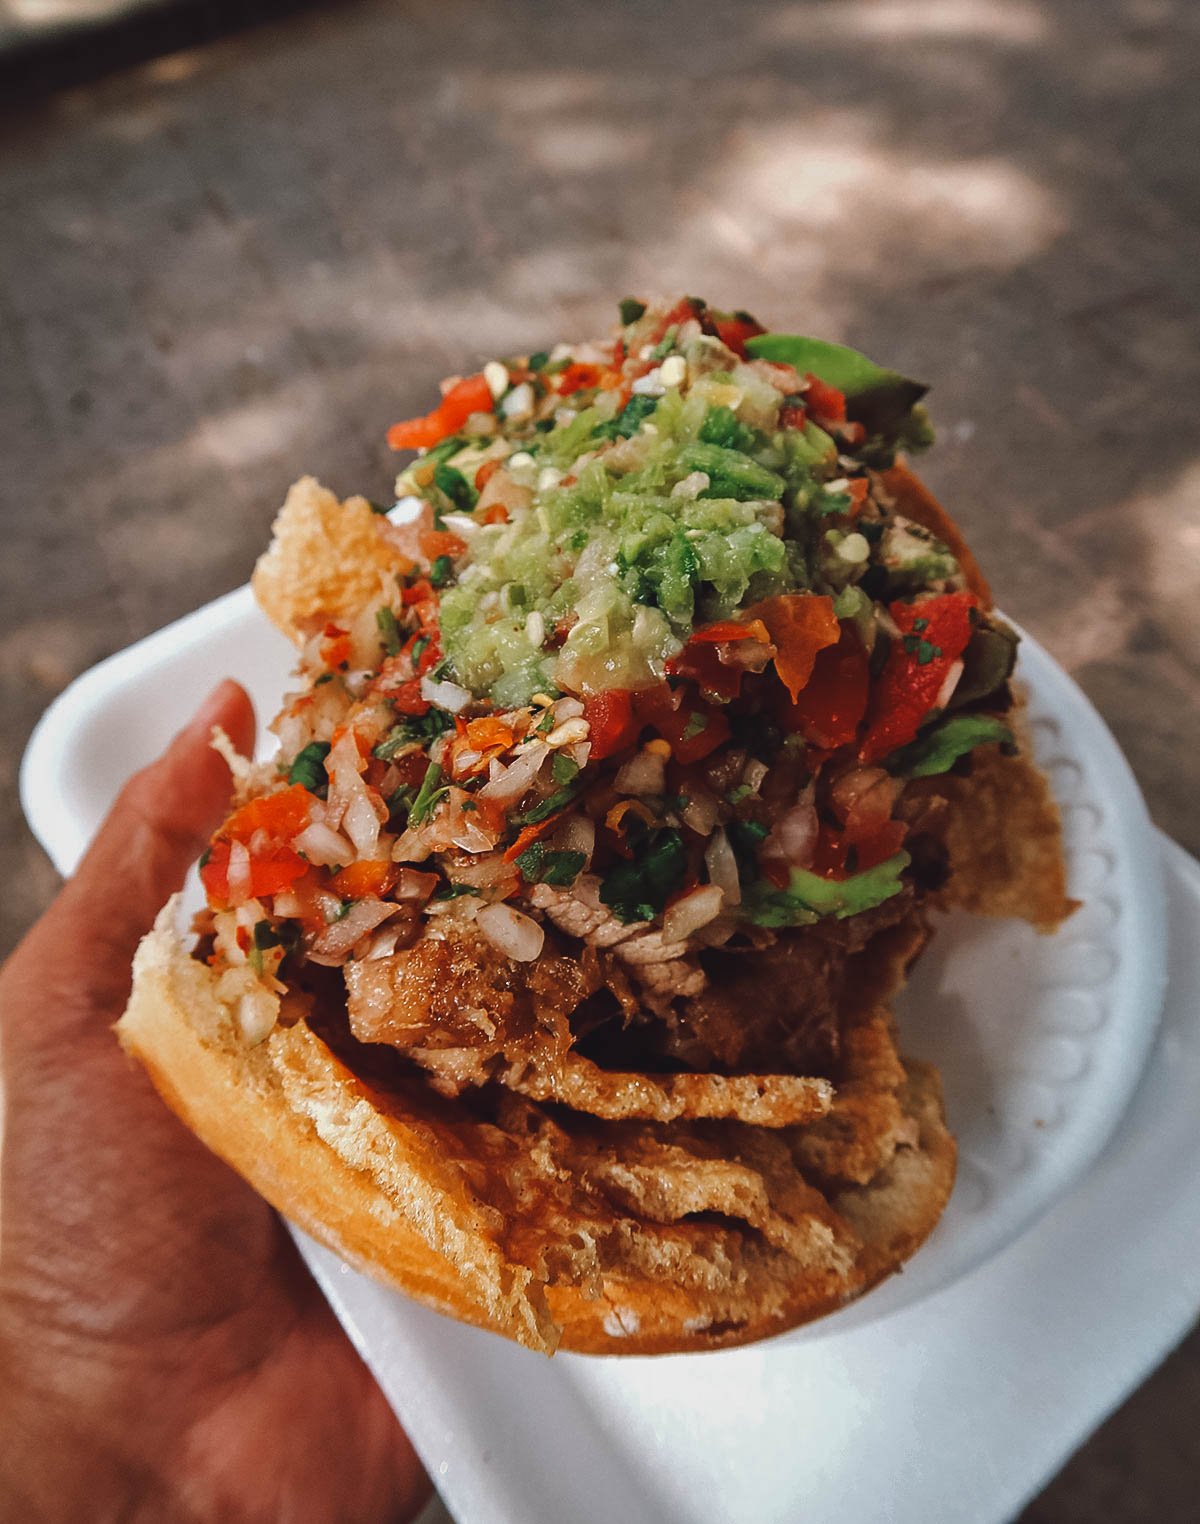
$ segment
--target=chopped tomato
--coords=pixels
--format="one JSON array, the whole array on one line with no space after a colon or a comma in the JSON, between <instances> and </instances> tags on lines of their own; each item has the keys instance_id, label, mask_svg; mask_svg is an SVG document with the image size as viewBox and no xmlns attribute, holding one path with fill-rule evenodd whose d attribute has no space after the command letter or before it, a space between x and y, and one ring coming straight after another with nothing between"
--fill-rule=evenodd
<instances>
[{"instance_id":1,"label":"chopped tomato","mask_svg":"<svg viewBox=\"0 0 1200 1524\"><path fill-rule=\"evenodd\" d=\"M507 508L501 503L495 503L486 508L480 517L480 522L485 524L506 523L510 520Z\"/></svg>"},{"instance_id":2,"label":"chopped tomato","mask_svg":"<svg viewBox=\"0 0 1200 1524\"><path fill-rule=\"evenodd\" d=\"M494 716L485 716L465 722L464 733L467 740L473 749L484 750L493 747L507 748L512 745L517 736L511 727Z\"/></svg>"},{"instance_id":3,"label":"chopped tomato","mask_svg":"<svg viewBox=\"0 0 1200 1524\"><path fill-rule=\"evenodd\" d=\"M495 458L483 462L475 473L474 482L476 490L481 492L491 478L499 468L502 462Z\"/></svg>"},{"instance_id":4,"label":"chopped tomato","mask_svg":"<svg viewBox=\"0 0 1200 1524\"><path fill-rule=\"evenodd\" d=\"M713 312L710 317L718 339L742 359L747 359L745 345L747 340L767 331L757 321L745 314L727 314Z\"/></svg>"},{"instance_id":5,"label":"chopped tomato","mask_svg":"<svg viewBox=\"0 0 1200 1524\"><path fill-rule=\"evenodd\" d=\"M572 362L555 379L556 390L563 395L571 395L580 391L610 386L621 379L616 372L595 364Z\"/></svg>"},{"instance_id":6,"label":"chopped tomato","mask_svg":"<svg viewBox=\"0 0 1200 1524\"><path fill-rule=\"evenodd\" d=\"M726 700L739 696L743 677L750 667L738 647L744 642L753 642L766 650L759 653L761 660L755 670L760 670L767 657L776 655L766 626L759 618L743 621L719 621L694 631L683 651L667 663L668 673L693 679L704 693Z\"/></svg>"},{"instance_id":7,"label":"chopped tomato","mask_svg":"<svg viewBox=\"0 0 1200 1524\"><path fill-rule=\"evenodd\" d=\"M902 847L908 828L903 821L888 819L857 840L852 840L850 831L838 832L828 827L822 828L815 851L813 869L825 877L840 878L872 868L894 856Z\"/></svg>"},{"instance_id":8,"label":"chopped tomato","mask_svg":"<svg viewBox=\"0 0 1200 1524\"><path fill-rule=\"evenodd\" d=\"M333 623L329 623L324 628L320 651L322 661L328 668L335 668L347 665L351 654L351 643L348 631Z\"/></svg>"},{"instance_id":9,"label":"chopped tomato","mask_svg":"<svg viewBox=\"0 0 1200 1524\"><path fill-rule=\"evenodd\" d=\"M806 374L808 384L807 395L809 411L822 420L840 423L846 421L846 399L842 392L826 383L811 373Z\"/></svg>"},{"instance_id":10,"label":"chopped tomato","mask_svg":"<svg viewBox=\"0 0 1200 1524\"><path fill-rule=\"evenodd\" d=\"M785 699L780 708L780 721L786 730L801 733L810 744L830 751L854 740L865 714L869 693L869 669L867 655L852 625L844 625L836 645L826 647L816 655L809 680L794 699Z\"/></svg>"},{"instance_id":11,"label":"chopped tomato","mask_svg":"<svg viewBox=\"0 0 1200 1524\"><path fill-rule=\"evenodd\" d=\"M864 762L876 761L912 741L932 710L951 666L962 654L972 634L971 613L978 601L971 593L955 592L911 602L893 602L888 610L901 635L892 645L885 666L875 684L868 713L868 731L858 754Z\"/></svg>"},{"instance_id":12,"label":"chopped tomato","mask_svg":"<svg viewBox=\"0 0 1200 1524\"><path fill-rule=\"evenodd\" d=\"M250 800L231 815L219 831L218 836L247 843L260 830L276 840L289 841L303 830L309 822L313 797L303 786L296 784L284 790Z\"/></svg>"},{"instance_id":13,"label":"chopped tomato","mask_svg":"<svg viewBox=\"0 0 1200 1524\"><path fill-rule=\"evenodd\" d=\"M397 713L417 717L425 715L431 707L430 702L421 695L421 678L413 678L388 691L387 695Z\"/></svg>"},{"instance_id":14,"label":"chopped tomato","mask_svg":"<svg viewBox=\"0 0 1200 1524\"><path fill-rule=\"evenodd\" d=\"M459 430L473 412L492 412L495 402L482 372L457 382L446 392L439 407L426 415L395 424L388 430L387 441L393 449L427 449Z\"/></svg>"},{"instance_id":15,"label":"chopped tomato","mask_svg":"<svg viewBox=\"0 0 1200 1524\"><path fill-rule=\"evenodd\" d=\"M436 595L432 585L427 578L422 578L401 590L401 601L406 606L420 605L425 602L432 602L436 604Z\"/></svg>"},{"instance_id":16,"label":"chopped tomato","mask_svg":"<svg viewBox=\"0 0 1200 1524\"><path fill-rule=\"evenodd\" d=\"M308 871L308 862L287 846L277 846L250 858L249 867L248 897L255 898L276 894L289 888ZM211 847L206 861L200 871L200 877L210 901L215 904L228 904L230 899L229 872L231 845L230 840L216 840Z\"/></svg>"},{"instance_id":17,"label":"chopped tomato","mask_svg":"<svg viewBox=\"0 0 1200 1524\"><path fill-rule=\"evenodd\" d=\"M770 636L766 626L760 619L750 619L745 621L726 620L713 623L695 630L690 637L689 643L704 643L715 644L752 639L770 644Z\"/></svg>"},{"instance_id":18,"label":"chopped tomato","mask_svg":"<svg viewBox=\"0 0 1200 1524\"><path fill-rule=\"evenodd\" d=\"M803 429L807 420L807 412L804 406L792 403L785 403L780 412L779 419L780 427L798 430Z\"/></svg>"},{"instance_id":19,"label":"chopped tomato","mask_svg":"<svg viewBox=\"0 0 1200 1524\"><path fill-rule=\"evenodd\" d=\"M466 549L466 542L459 536L451 532L430 529L421 532L418 543L422 554L431 562L444 555L453 559L463 554Z\"/></svg>"},{"instance_id":20,"label":"chopped tomato","mask_svg":"<svg viewBox=\"0 0 1200 1524\"><path fill-rule=\"evenodd\" d=\"M888 609L901 635L893 644L873 692L868 719L870 728L859 753L862 761L875 761L911 741L931 711L948 672L965 648L972 634L971 612L978 604L973 594L962 592L935 596L911 603L895 602Z\"/></svg>"},{"instance_id":21,"label":"chopped tomato","mask_svg":"<svg viewBox=\"0 0 1200 1524\"><path fill-rule=\"evenodd\" d=\"M832 599L823 595L799 593L776 595L755 605L747 611L751 619L762 619L776 648L775 665L778 676L794 701L810 679L817 655L821 650L838 642L842 630L833 609Z\"/></svg>"},{"instance_id":22,"label":"chopped tomato","mask_svg":"<svg viewBox=\"0 0 1200 1524\"><path fill-rule=\"evenodd\" d=\"M635 713L633 694L625 690L607 690L584 698L584 717L589 724L590 761L602 760L635 743L641 726Z\"/></svg>"},{"instance_id":23,"label":"chopped tomato","mask_svg":"<svg viewBox=\"0 0 1200 1524\"><path fill-rule=\"evenodd\" d=\"M670 689L663 685L658 688L646 690L636 695L637 710L643 721L657 731L670 744L674 760L685 766L698 761L717 749L730 736L730 727L725 715L709 706L699 699L691 699L685 695L678 708L674 707Z\"/></svg>"},{"instance_id":24,"label":"chopped tomato","mask_svg":"<svg viewBox=\"0 0 1200 1524\"><path fill-rule=\"evenodd\" d=\"M394 885L399 869L389 861L360 860L348 865L335 874L330 885L333 892L343 899L358 899L368 896L381 896Z\"/></svg>"}]
</instances>

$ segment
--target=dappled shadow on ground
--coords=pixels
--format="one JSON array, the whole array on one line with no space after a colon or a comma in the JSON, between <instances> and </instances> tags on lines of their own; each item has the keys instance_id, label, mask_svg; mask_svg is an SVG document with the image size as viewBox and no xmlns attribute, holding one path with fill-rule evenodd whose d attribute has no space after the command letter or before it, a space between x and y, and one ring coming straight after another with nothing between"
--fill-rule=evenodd
<instances>
[{"instance_id":1,"label":"dappled shadow on ground","mask_svg":"<svg viewBox=\"0 0 1200 1524\"><path fill-rule=\"evenodd\" d=\"M1197 15L1180 0L989 4L984 0L848 0L837 4L526 4L497 8L465 4L341 4L9 112L0 175L8 215L0 242L0 438L10 473L0 674L17 716L5 744L10 772L21 735L53 690L93 659L244 577L287 480L304 468L379 495L393 466L380 440L389 418L422 406L438 376L492 353L604 328L622 291L687 289L861 345L930 380L942 439L927 472L966 525L1010 611L1043 637L1098 698L1139 768L1161 820L1194 845L1195 763L1181 733L1195 698L1198 460L1192 398L1200 381L1196 261ZM9 936L32 905L7 910Z\"/></svg>"}]
</instances>

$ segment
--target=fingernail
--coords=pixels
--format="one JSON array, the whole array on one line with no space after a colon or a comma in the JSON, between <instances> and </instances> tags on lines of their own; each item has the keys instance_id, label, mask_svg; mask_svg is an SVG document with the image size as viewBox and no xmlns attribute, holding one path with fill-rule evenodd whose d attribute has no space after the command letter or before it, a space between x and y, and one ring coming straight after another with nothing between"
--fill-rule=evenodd
<instances>
[{"instance_id":1,"label":"fingernail","mask_svg":"<svg viewBox=\"0 0 1200 1524\"><path fill-rule=\"evenodd\" d=\"M211 728L220 721L228 705L236 686L233 680L227 678L217 685L207 696L199 707L186 727L187 730L203 732L206 737Z\"/></svg>"}]
</instances>

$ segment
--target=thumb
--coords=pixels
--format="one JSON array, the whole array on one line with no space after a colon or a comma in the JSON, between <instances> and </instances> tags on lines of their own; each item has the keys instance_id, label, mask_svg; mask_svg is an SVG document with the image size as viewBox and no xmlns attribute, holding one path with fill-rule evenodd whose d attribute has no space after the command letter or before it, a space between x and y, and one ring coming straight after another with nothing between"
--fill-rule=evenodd
<instances>
[{"instance_id":1,"label":"thumb","mask_svg":"<svg viewBox=\"0 0 1200 1524\"><path fill-rule=\"evenodd\" d=\"M210 746L212 727L222 726L240 752L250 752L254 736L254 717L249 698L239 684L228 680L215 689L185 729L179 733L162 756L128 780L75 873L11 958L4 972L7 986L48 981L75 1006L120 1006L128 992L130 963L136 946L167 898L179 888L188 868L227 810L232 786L227 764Z\"/></svg>"}]
</instances>

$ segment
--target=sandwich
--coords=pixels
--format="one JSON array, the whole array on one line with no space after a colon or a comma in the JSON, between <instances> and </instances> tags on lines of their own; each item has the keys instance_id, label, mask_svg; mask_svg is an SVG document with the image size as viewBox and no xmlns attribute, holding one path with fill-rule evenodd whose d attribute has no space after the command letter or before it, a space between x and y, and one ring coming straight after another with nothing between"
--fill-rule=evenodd
<instances>
[{"instance_id":1,"label":"sandwich","mask_svg":"<svg viewBox=\"0 0 1200 1524\"><path fill-rule=\"evenodd\" d=\"M356 1266L437 1310L541 1350L650 1354L714 1349L770 1336L836 1309L898 1269L930 1233L951 1194L956 1156L935 1067L903 1057L891 1006L945 910L1020 917L1049 933L1069 914L1057 808L1028 751L1013 673L1018 645L958 529L906 463L932 440L921 385L844 347L763 327L688 297L670 305L623 301L615 337L504 359L447 382L433 411L393 426L388 442L412 455L388 504L338 497L307 477L291 487L253 581L259 605L297 647L295 682L273 724L278 753L258 765L231 753L235 804L199 863L207 903L184 936L172 902L141 946L119 1035L179 1117L288 1218Z\"/></svg>"}]
</instances>

